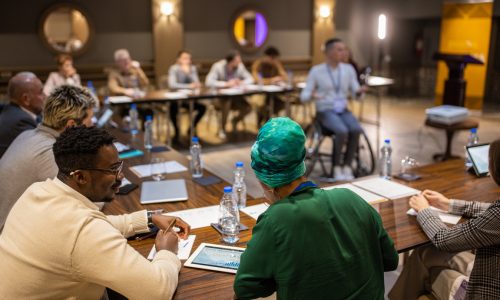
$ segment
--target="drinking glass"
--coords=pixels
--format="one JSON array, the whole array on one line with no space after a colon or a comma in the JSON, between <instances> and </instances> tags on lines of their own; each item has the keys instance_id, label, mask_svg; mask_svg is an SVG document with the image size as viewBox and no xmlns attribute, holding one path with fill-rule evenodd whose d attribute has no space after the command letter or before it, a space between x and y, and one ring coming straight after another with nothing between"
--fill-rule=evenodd
<instances>
[{"instance_id":1,"label":"drinking glass","mask_svg":"<svg viewBox=\"0 0 500 300\"><path fill-rule=\"evenodd\" d=\"M165 160L164 158L160 158L156 157L157 158L152 158L151 163L151 175L153 179L153 180L158 181L162 180L164 177L165 172L166 174Z\"/></svg>"}]
</instances>

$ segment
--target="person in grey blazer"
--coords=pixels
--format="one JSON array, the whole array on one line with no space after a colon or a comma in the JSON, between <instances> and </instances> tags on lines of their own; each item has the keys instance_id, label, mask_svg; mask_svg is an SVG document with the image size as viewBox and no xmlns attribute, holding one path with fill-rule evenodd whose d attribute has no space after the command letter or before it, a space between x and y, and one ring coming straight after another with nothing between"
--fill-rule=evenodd
<instances>
[{"instance_id":1,"label":"person in grey blazer","mask_svg":"<svg viewBox=\"0 0 500 300\"><path fill-rule=\"evenodd\" d=\"M30 72L20 72L10 79L8 85L8 95L10 99L10 103L6 105L0 114L0 159L14 139L23 131L35 128L37 123L37 117L42 111L43 104L45 100L45 95L43 92L43 85L36 75Z\"/></svg>"},{"instance_id":2,"label":"person in grey blazer","mask_svg":"<svg viewBox=\"0 0 500 300\"><path fill-rule=\"evenodd\" d=\"M59 135L65 128L77 125L92 126L93 108L96 104L94 98L87 89L74 86L64 85L55 89L48 98L44 107L42 123L34 129L25 131L16 138L0 160L0 212L0 233L10 210L17 200L31 184L55 177L58 171L52 150L52 146Z\"/></svg>"},{"instance_id":3,"label":"person in grey blazer","mask_svg":"<svg viewBox=\"0 0 500 300\"><path fill-rule=\"evenodd\" d=\"M405 263L404 268L394 287L388 295L389 299L417 299L421 294L431 292L438 299L491 299L500 299L500 200L489 203L467 201L450 199L435 191L425 190L422 194L411 197L409 205L418 212L417 221L431 241L432 245L420 247L413 252ZM491 177L496 184L500 186L500 139L490 143L489 158L489 169ZM429 207L433 206L453 214L461 215L470 219L465 222L449 227L442 222L437 213ZM475 250L474 256L469 250Z\"/></svg>"}]
</instances>

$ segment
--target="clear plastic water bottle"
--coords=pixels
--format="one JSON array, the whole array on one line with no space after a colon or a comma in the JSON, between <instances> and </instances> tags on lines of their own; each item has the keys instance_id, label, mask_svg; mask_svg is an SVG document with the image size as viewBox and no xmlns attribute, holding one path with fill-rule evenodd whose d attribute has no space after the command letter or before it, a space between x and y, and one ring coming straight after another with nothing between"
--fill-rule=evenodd
<instances>
[{"instance_id":1,"label":"clear plastic water bottle","mask_svg":"<svg viewBox=\"0 0 500 300\"><path fill-rule=\"evenodd\" d=\"M129 111L130 123L130 133L133 135L135 135L139 132L138 127L138 116L137 105L132 103Z\"/></svg>"},{"instance_id":2,"label":"clear plastic water bottle","mask_svg":"<svg viewBox=\"0 0 500 300\"><path fill-rule=\"evenodd\" d=\"M293 76L293 72L290 70L288 70L287 75L288 78L287 83L287 88L289 89L293 88L293 83L294 81Z\"/></svg>"},{"instance_id":3,"label":"clear plastic water bottle","mask_svg":"<svg viewBox=\"0 0 500 300\"><path fill-rule=\"evenodd\" d=\"M87 87L94 97L98 96L97 95L97 92L94 86L92 81L88 80L90 81L87 81Z\"/></svg>"},{"instance_id":4,"label":"clear plastic water bottle","mask_svg":"<svg viewBox=\"0 0 500 300\"><path fill-rule=\"evenodd\" d=\"M190 164L191 174L193 178L199 178L203 176L203 169L201 157L201 146L199 143L199 138L197 137L192 137L192 142L190 148L191 160Z\"/></svg>"},{"instance_id":5,"label":"clear plastic water bottle","mask_svg":"<svg viewBox=\"0 0 500 300\"><path fill-rule=\"evenodd\" d=\"M467 145L468 146L474 145L479 143L479 138L477 134L477 128L473 128L471 129L470 130L470 134L468 138ZM465 150L465 168L468 169L472 167L472 161L471 161L466 149Z\"/></svg>"},{"instance_id":6,"label":"clear plastic water bottle","mask_svg":"<svg viewBox=\"0 0 500 300\"><path fill-rule=\"evenodd\" d=\"M263 78L262 73L258 73L258 77L257 80L258 78L257 82L259 90L262 90L264 84L263 82Z\"/></svg>"},{"instance_id":7,"label":"clear plastic water bottle","mask_svg":"<svg viewBox=\"0 0 500 300\"><path fill-rule=\"evenodd\" d=\"M388 179L391 177L392 169L392 158L391 160L392 148L390 143L390 139L384 139L384 144L381 149L380 168L380 176L384 178Z\"/></svg>"},{"instance_id":8,"label":"clear plastic water bottle","mask_svg":"<svg viewBox=\"0 0 500 300\"><path fill-rule=\"evenodd\" d=\"M245 176L244 163L239 161L235 165L236 167L234 171L234 177L233 192L239 209L246 207L247 193L247 188L244 179Z\"/></svg>"},{"instance_id":9,"label":"clear plastic water bottle","mask_svg":"<svg viewBox=\"0 0 500 300\"><path fill-rule=\"evenodd\" d=\"M147 117L146 115L146 120L144 124L144 148L147 149L152 149L153 147L153 124L152 117L153 116L149 115Z\"/></svg>"},{"instance_id":10,"label":"clear plastic water bottle","mask_svg":"<svg viewBox=\"0 0 500 300\"><path fill-rule=\"evenodd\" d=\"M239 239L239 212L237 204L232 194L232 187L228 186L224 188L224 193L221 199L220 205L220 209L219 224L222 231L222 237L223 241L229 244L235 244Z\"/></svg>"}]
</instances>

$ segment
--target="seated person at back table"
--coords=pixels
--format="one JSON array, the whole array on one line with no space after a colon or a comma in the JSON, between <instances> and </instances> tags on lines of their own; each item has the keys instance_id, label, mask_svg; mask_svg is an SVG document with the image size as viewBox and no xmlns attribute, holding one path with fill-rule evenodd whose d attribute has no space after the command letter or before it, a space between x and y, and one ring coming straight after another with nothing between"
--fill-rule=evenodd
<instances>
[{"instance_id":1,"label":"seated person at back table","mask_svg":"<svg viewBox=\"0 0 500 300\"><path fill-rule=\"evenodd\" d=\"M94 99L87 89L75 86L63 85L52 92L47 99L43 109L43 121L34 129L25 131L16 138L0 160L0 181L9 184L0 184L0 227L0 233L10 210L17 200L32 183L54 178L58 171L54 158L52 147L56 139L65 128L79 125L92 126Z\"/></svg>"},{"instance_id":2,"label":"seated person at back table","mask_svg":"<svg viewBox=\"0 0 500 300\"><path fill-rule=\"evenodd\" d=\"M254 81L250 73L246 69L241 59L239 52L235 51L230 51L225 58L213 64L209 72L206 77L205 84L207 87L214 88L229 88L242 87L245 85L252 84ZM218 134L220 138L225 139L225 127L228 115L230 110L238 110L238 115L232 118L232 126L233 132L236 132L237 123L243 120L245 116L251 112L251 107L246 100L245 97L239 96L234 96L228 101L220 101L217 103L213 103L220 109L222 114L221 129Z\"/></svg>"},{"instance_id":3,"label":"seated person at back table","mask_svg":"<svg viewBox=\"0 0 500 300\"><path fill-rule=\"evenodd\" d=\"M410 206L418 212L417 221L431 241L432 245L420 247L411 254L392 290L388 295L390 299L415 299L425 293L431 293L438 299L453 299L449 292L454 292L457 300L463 280L467 281L465 299L500 299L500 200L490 203L474 202L450 199L435 191L426 190L421 194L410 198ZM489 171L494 182L500 186L500 139L490 144L489 157ZM437 214L430 206L436 207L454 214L470 218L468 221L449 227L443 223ZM475 254L467 250L475 250Z\"/></svg>"},{"instance_id":4,"label":"seated person at back table","mask_svg":"<svg viewBox=\"0 0 500 300\"><path fill-rule=\"evenodd\" d=\"M20 72L13 76L9 81L7 90L10 103L6 105L0 113L0 159L14 139L23 131L35 128L37 124L37 119L42 112L45 95L43 92L43 85L36 75L30 72Z\"/></svg>"},{"instance_id":5,"label":"seated person at back table","mask_svg":"<svg viewBox=\"0 0 500 300\"><path fill-rule=\"evenodd\" d=\"M2 277L0 284L0 295L5 299L101 299L107 287L131 299L170 299L176 290L181 263L176 255L178 242L177 235L172 231L167 231L172 223L181 229L179 237L186 238L191 228L179 218L160 215L150 215L144 210L125 215L107 216L98 210L95 202L111 202L121 185L123 164L113 143L114 138L102 128L78 126L66 129L57 139L53 148L54 157L59 171L57 177L31 185L12 208L0 237L0 273ZM149 231L148 220L161 229L156 237L155 245L158 252L151 263L128 244L126 238L135 234Z\"/></svg>"},{"instance_id":6,"label":"seated person at back table","mask_svg":"<svg viewBox=\"0 0 500 300\"><path fill-rule=\"evenodd\" d=\"M364 200L348 189L340 189L323 190L305 178L305 135L300 125L288 118L271 118L259 131L256 141L251 150L251 166L262 186L266 199L272 204L258 219L247 247L241 258L234 284L234 290L238 299L251 299L268 296L277 291L277 299L384 299L384 272L394 270L398 265L398 256L391 238L387 235L378 212Z\"/></svg>"},{"instance_id":7,"label":"seated person at back table","mask_svg":"<svg viewBox=\"0 0 500 300\"><path fill-rule=\"evenodd\" d=\"M335 139L333 155L334 173L335 180L351 180L354 178L351 166L359 144L359 137L363 131L357 119L349 110L347 106L347 99L349 92L352 94L360 94L366 90L365 86L360 86L354 68L350 65L342 62L345 58L345 45L340 39L335 38L325 41L324 50L326 62L313 67L308 74L306 86L302 91L300 97L302 101L309 101L315 99L317 113L316 117L322 126L335 134ZM341 152L346 144L345 155Z\"/></svg>"},{"instance_id":8,"label":"seated person at back table","mask_svg":"<svg viewBox=\"0 0 500 300\"><path fill-rule=\"evenodd\" d=\"M71 56L67 54L62 54L57 57L58 72L51 72L44 86L44 92L46 96L49 96L52 91L56 88L62 85L70 85L81 86L81 82L80 77L77 72L73 65L73 60Z\"/></svg>"},{"instance_id":9,"label":"seated person at back table","mask_svg":"<svg viewBox=\"0 0 500 300\"><path fill-rule=\"evenodd\" d=\"M192 64L191 55L189 51L183 50L178 53L177 59L177 63L171 66L168 73L168 85L170 89L200 89L201 87L196 67ZM179 107L177 102L171 102L170 109L170 117L175 129L175 134L174 141L179 141L180 133L177 118ZM206 110L206 106L194 101L194 110L196 114L193 121L194 129L193 135L196 136L196 126L202 118ZM189 108L188 103L182 103L182 108Z\"/></svg>"},{"instance_id":10,"label":"seated person at back table","mask_svg":"<svg viewBox=\"0 0 500 300\"><path fill-rule=\"evenodd\" d=\"M137 61L132 60L128 50L124 49L119 49L114 52L114 57L116 68L111 70L108 75L108 86L109 90L112 95L124 95L133 98L139 98L143 96L149 84L149 80ZM150 115L153 116L153 111L150 109L137 108L144 122L146 116ZM122 107L119 113L122 117L127 115L126 108Z\"/></svg>"},{"instance_id":11,"label":"seated person at back table","mask_svg":"<svg viewBox=\"0 0 500 300\"><path fill-rule=\"evenodd\" d=\"M258 82L262 79L262 84L267 85L285 85L289 79L287 74L280 60L279 61L280 54L279 50L271 45L264 52L264 56L255 60L252 66L252 75L255 81ZM284 103L279 96L268 95L265 102L258 107L258 121L259 125L270 117L267 102L269 101L269 97L274 97L274 105L273 110L276 115L280 110L284 109Z\"/></svg>"}]
</instances>

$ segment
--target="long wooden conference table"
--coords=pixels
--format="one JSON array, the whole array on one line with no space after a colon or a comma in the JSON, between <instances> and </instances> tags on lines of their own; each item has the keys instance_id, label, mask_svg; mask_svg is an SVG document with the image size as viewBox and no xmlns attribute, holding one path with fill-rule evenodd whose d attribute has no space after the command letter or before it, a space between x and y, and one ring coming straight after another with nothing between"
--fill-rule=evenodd
<instances>
[{"instance_id":1,"label":"long wooden conference table","mask_svg":"<svg viewBox=\"0 0 500 300\"><path fill-rule=\"evenodd\" d=\"M443 193L451 198L465 199L489 202L496 200L500 194L500 189L489 177L479 178L464 171L463 160L452 160L420 167L415 170L423 178L417 181L409 183L400 182L417 189L432 189ZM128 213L143 209L157 209L161 208L169 212L214 205L218 205L223 192L223 187L231 184L223 181L215 185L203 186L194 182L191 178L190 173L186 172L167 174L167 179L185 179L189 200L180 202L144 205L139 204L140 189L136 189L127 195L119 196L114 200L104 206L103 211L107 214L119 214ZM374 205L381 215L385 229L394 241L397 252L404 252L430 242L419 226L414 216L407 215L408 205L408 197L395 200L391 200ZM233 286L234 275L230 274L183 267L180 272L178 287L174 299L233 299ZM162 157L168 160L174 160L188 167L188 158L171 148L169 152L149 153L144 151L146 155L125 160L125 167L149 163L152 157ZM221 244L220 236L211 226L192 230L196 238L192 252L203 242ZM235 246L244 247L251 237L251 231L255 224L255 220L241 212L241 222L251 229L240 232L240 240ZM129 135L113 129L112 133L122 143L131 145L135 148L142 148L142 138L139 134L134 140ZM154 244L154 237L140 241L129 241L130 245L146 257ZM140 179L131 171L125 168L124 173L125 177L131 181L138 184L144 180L151 180L151 178ZM264 199L247 199L247 205L253 205L264 202ZM226 160L227 165L234 165L234 161L230 158L221 158ZM205 170L204 175L216 175Z\"/></svg>"}]
</instances>

